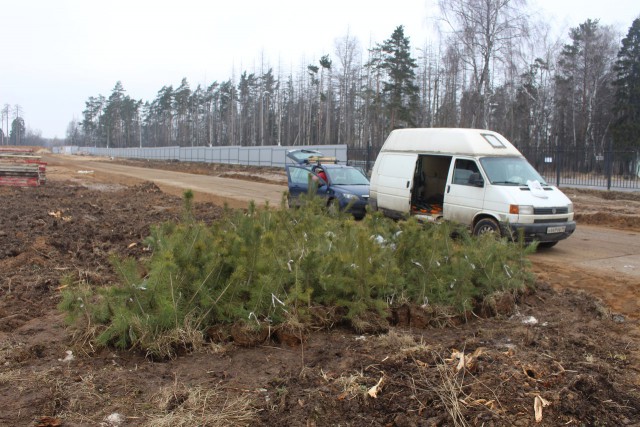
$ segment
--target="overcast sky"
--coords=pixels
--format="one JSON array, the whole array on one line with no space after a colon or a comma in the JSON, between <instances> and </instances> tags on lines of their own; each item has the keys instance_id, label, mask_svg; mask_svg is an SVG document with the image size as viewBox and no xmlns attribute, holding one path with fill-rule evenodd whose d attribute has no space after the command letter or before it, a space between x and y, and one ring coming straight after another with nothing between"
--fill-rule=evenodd
<instances>
[{"instance_id":1,"label":"overcast sky","mask_svg":"<svg viewBox=\"0 0 640 427\"><path fill-rule=\"evenodd\" d=\"M387 39L398 25L403 25L413 47L419 47L435 37L428 16L434 16L436 0L328 0L309 2L298 0L246 0L242 1L184 0L175 1L159 0L0 0L0 107L18 105L28 128L41 131L44 138L64 138L67 126L73 118L80 120L87 98L101 94L108 97L117 81L121 81L128 95L136 99L153 100L163 85L178 86L185 76L192 89L216 81L224 81L245 70L259 70L261 58L273 68L297 73L301 66L317 61L324 53L334 57L334 42L348 33L358 39L363 49ZM613 25L625 35L633 20L640 15L639 0L528 0L560 34L590 18L600 20L601 24Z\"/></svg>"}]
</instances>

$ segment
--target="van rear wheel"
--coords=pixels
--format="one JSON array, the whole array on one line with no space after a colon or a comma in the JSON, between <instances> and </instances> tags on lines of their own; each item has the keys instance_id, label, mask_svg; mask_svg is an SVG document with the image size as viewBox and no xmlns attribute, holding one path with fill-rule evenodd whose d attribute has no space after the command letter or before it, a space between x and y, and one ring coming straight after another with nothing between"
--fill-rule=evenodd
<instances>
[{"instance_id":1,"label":"van rear wheel","mask_svg":"<svg viewBox=\"0 0 640 427\"><path fill-rule=\"evenodd\" d=\"M500 229L498 225L497 221L491 218L484 218L477 222L472 233L476 236L478 236L486 234L491 233L496 235L496 237L500 237Z\"/></svg>"}]
</instances>

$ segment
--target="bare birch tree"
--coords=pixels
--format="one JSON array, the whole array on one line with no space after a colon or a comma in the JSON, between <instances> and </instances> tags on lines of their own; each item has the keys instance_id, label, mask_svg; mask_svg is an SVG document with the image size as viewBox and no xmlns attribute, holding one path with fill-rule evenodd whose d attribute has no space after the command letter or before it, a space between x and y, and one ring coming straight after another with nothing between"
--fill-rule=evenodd
<instances>
[{"instance_id":1,"label":"bare birch tree","mask_svg":"<svg viewBox=\"0 0 640 427\"><path fill-rule=\"evenodd\" d=\"M515 41L527 34L526 0L439 0L438 3L441 14L441 20L445 25L446 31L452 34L456 44L461 53L461 58L471 75L467 90L472 101L471 117L462 117L463 125L474 127L482 126L487 128L487 119L493 85L491 71L497 66L505 62L508 57L507 52L512 49Z\"/></svg>"},{"instance_id":2,"label":"bare birch tree","mask_svg":"<svg viewBox=\"0 0 640 427\"><path fill-rule=\"evenodd\" d=\"M560 133L563 137L563 144L586 150L585 156L603 152L603 143L607 129L612 119L613 92L612 83L614 77L612 66L617 52L616 35L611 27L599 25L598 20L589 20L570 30L571 44L565 45L559 57L557 80L558 101L557 110L565 119L558 123Z\"/></svg>"},{"instance_id":3,"label":"bare birch tree","mask_svg":"<svg viewBox=\"0 0 640 427\"><path fill-rule=\"evenodd\" d=\"M336 120L338 124L336 142L341 143L355 139L353 125L353 118L355 106L355 95L351 89L353 87L359 64L356 63L360 55L360 49L358 41L348 33L344 36L335 40L334 44L335 48L335 53L338 59L339 65L336 75L338 90L336 112Z\"/></svg>"}]
</instances>

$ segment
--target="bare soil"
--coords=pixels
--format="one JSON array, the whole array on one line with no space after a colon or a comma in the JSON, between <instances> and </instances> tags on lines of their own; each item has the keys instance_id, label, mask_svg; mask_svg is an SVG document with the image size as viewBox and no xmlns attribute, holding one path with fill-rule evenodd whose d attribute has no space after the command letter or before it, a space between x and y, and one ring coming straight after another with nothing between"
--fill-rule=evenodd
<instances>
[{"instance_id":1,"label":"bare soil","mask_svg":"<svg viewBox=\"0 0 640 427\"><path fill-rule=\"evenodd\" d=\"M52 167L46 187L0 189L0 426L78 426L205 425L204 413L220 413L219 419L206 425L307 426L339 425L344 426L545 426L640 425L640 331L637 313L622 312L588 293L551 283L551 277L560 274L566 282L580 282L580 270L539 263L537 289L512 301L498 301L496 316L486 318L470 313L466 323L442 316L433 319L442 327L424 326L414 307L385 334L360 334L338 327L305 334L302 342L267 338L257 346L246 347L233 342L216 342L172 360L153 361L140 354L110 349L97 350L73 335L56 308L65 276L82 277L97 287L117 280L108 258L112 255L146 257L143 243L151 225L181 218L181 198L163 192L154 184L105 176L74 174ZM577 190L566 190L575 203L579 222L633 231L640 230L638 193L608 196ZM172 163L163 167L195 173L231 174L236 178L282 180L282 172L227 167ZM220 218L222 207L205 202L196 204L196 217L210 224ZM216 392L199 406L192 403L204 390ZM535 421L534 404L545 402L540 423ZM639 287L630 277L609 280L627 280L626 285ZM231 408L237 417L221 417Z\"/></svg>"},{"instance_id":2,"label":"bare soil","mask_svg":"<svg viewBox=\"0 0 640 427\"><path fill-rule=\"evenodd\" d=\"M623 230L640 231L640 192L603 191L574 188L564 188L562 189L574 203L576 213L575 217L577 222L582 225L595 225Z\"/></svg>"},{"instance_id":3,"label":"bare soil","mask_svg":"<svg viewBox=\"0 0 640 427\"><path fill-rule=\"evenodd\" d=\"M147 160L131 159L114 159L115 163L126 165L190 173L190 174L207 175L246 180L254 182L260 182L287 185L286 171L282 168L270 167L258 167L243 165L237 165L214 163L188 162L172 161Z\"/></svg>"}]
</instances>

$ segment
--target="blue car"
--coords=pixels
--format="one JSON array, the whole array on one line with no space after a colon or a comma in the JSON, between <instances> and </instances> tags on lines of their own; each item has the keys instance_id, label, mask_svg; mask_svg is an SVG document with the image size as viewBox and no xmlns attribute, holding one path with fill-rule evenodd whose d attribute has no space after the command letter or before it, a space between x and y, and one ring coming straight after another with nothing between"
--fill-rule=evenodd
<instances>
[{"instance_id":1,"label":"blue car","mask_svg":"<svg viewBox=\"0 0 640 427\"><path fill-rule=\"evenodd\" d=\"M365 216L369 198L369 179L358 169L347 165L337 164L334 158L324 157L320 152L313 150L292 150L286 155L297 164L287 165L288 184L289 192L288 201L290 207L298 205L298 197L302 194L307 194L311 186L316 187L316 194L327 199L327 206L333 206L350 213L358 220Z\"/></svg>"}]
</instances>

